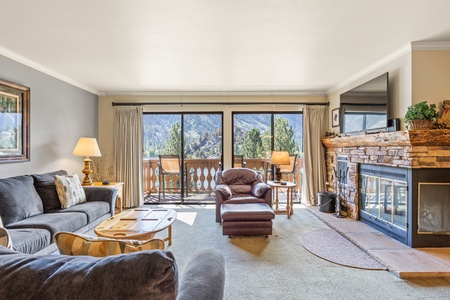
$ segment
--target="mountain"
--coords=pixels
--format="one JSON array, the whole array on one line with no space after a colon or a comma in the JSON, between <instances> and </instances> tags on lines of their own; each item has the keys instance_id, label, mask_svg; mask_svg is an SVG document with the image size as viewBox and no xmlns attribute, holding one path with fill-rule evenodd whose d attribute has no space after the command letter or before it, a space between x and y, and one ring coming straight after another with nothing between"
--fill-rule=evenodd
<instances>
[{"instance_id":1,"label":"mountain","mask_svg":"<svg viewBox=\"0 0 450 300\"><path fill-rule=\"evenodd\" d=\"M222 149L222 114L206 113L200 113L196 114L183 114L184 137L186 153L188 158L216 157L220 157ZM165 145L169 137L171 129L173 124L177 123L181 124L182 116L179 114L163 114L156 113L152 114L144 114L143 120L144 134L144 156L156 157L164 152ZM272 115L269 113L235 113L234 118L233 125L236 132L246 132L254 128L258 128L262 135L266 132L271 132L270 126ZM302 141L302 115L297 113L284 113L282 114L274 114L274 118L282 117L288 120L289 124L293 127L295 141Z\"/></svg>"}]
</instances>

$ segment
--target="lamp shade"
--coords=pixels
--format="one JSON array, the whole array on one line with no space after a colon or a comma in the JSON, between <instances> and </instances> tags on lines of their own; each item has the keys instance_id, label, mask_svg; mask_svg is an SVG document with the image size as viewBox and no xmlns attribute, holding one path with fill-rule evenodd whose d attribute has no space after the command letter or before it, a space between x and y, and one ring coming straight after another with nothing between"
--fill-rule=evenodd
<instances>
[{"instance_id":1,"label":"lamp shade","mask_svg":"<svg viewBox=\"0 0 450 300\"><path fill-rule=\"evenodd\" d=\"M272 154L270 163L274 165L289 165L290 163L289 153L286 151L273 151Z\"/></svg>"},{"instance_id":2,"label":"lamp shade","mask_svg":"<svg viewBox=\"0 0 450 300\"><path fill-rule=\"evenodd\" d=\"M101 153L96 140L95 138L91 138L81 137L78 141L78 142L73 152L73 155L78 156L84 156L88 157L90 156L97 157L101 156Z\"/></svg>"}]
</instances>

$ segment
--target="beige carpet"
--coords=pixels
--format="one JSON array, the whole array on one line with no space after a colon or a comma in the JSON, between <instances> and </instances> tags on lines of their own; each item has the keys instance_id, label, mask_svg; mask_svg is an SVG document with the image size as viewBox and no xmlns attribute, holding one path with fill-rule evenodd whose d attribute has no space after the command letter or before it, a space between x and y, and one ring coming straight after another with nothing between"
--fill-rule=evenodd
<instances>
[{"instance_id":1,"label":"beige carpet","mask_svg":"<svg viewBox=\"0 0 450 300\"><path fill-rule=\"evenodd\" d=\"M314 230L306 233L301 236L301 242L303 246L307 250L313 254L321 258L334 263L345 266L363 269L374 270L385 270L387 269L343 236L332 229L321 229L319 230Z\"/></svg>"},{"instance_id":2,"label":"beige carpet","mask_svg":"<svg viewBox=\"0 0 450 300\"><path fill-rule=\"evenodd\" d=\"M174 253L180 272L184 270L187 259L194 251L207 247L212 247L221 251L225 257L226 265L225 300L259 300L266 299L275 300L316 299L344 300L355 299L373 300L387 299L393 300L402 299L449 299L450 291L450 278L432 279L420 279L413 281L402 280L387 271L356 269L335 264L313 255L302 246L300 239L305 233L317 230L330 228L301 205L296 204L294 208L295 212L289 220L285 215L276 215L273 227L273 235L267 238L257 236L228 238L222 235L222 226L214 221L215 210L213 205L200 206L196 205L168 206L177 209L177 219L173 225L173 245L167 248ZM157 235L164 235L168 233L163 231Z\"/></svg>"}]
</instances>

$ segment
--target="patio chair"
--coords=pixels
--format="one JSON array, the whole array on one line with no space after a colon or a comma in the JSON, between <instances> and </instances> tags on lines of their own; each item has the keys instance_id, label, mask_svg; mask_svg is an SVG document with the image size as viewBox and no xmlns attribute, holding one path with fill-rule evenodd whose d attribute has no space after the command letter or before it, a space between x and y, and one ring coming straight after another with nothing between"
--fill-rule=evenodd
<instances>
[{"instance_id":1,"label":"patio chair","mask_svg":"<svg viewBox=\"0 0 450 300\"><path fill-rule=\"evenodd\" d=\"M159 174L159 200L161 200L161 191L163 192L163 196L165 199L166 182L165 184L166 175L172 176L173 175L178 175L181 181L182 180L181 163L179 155L159 155L159 164L158 162Z\"/></svg>"},{"instance_id":2,"label":"patio chair","mask_svg":"<svg viewBox=\"0 0 450 300\"><path fill-rule=\"evenodd\" d=\"M292 154L290 155L289 156L290 160L290 164L288 165L280 165L280 172L282 175L286 175L286 181L292 182L296 184L297 184L296 179L297 167L297 163L296 158L297 160L297 154ZM269 179L269 177L272 172L272 170L273 166L269 163L271 162L270 161L266 162L266 183ZM297 191L298 187L294 188L295 197L297 197ZM288 178L292 175L292 179Z\"/></svg>"},{"instance_id":3,"label":"patio chair","mask_svg":"<svg viewBox=\"0 0 450 300\"><path fill-rule=\"evenodd\" d=\"M242 155L234 155L233 166L235 168L245 168L246 166L246 162L244 160L244 156Z\"/></svg>"}]
</instances>

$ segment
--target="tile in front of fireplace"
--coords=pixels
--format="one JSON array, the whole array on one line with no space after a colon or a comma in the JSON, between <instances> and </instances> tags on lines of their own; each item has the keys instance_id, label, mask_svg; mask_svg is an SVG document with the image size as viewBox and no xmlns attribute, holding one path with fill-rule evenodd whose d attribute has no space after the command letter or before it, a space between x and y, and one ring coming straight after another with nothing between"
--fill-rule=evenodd
<instances>
[{"instance_id":1,"label":"tile in front of fireplace","mask_svg":"<svg viewBox=\"0 0 450 300\"><path fill-rule=\"evenodd\" d=\"M440 263L450 268L450 248L416 248L417 251L426 255Z\"/></svg>"},{"instance_id":2,"label":"tile in front of fireplace","mask_svg":"<svg viewBox=\"0 0 450 300\"><path fill-rule=\"evenodd\" d=\"M426 255L413 249L407 250L369 250L368 252L372 255L376 256L388 269L402 279L410 278L444 276L450 276L450 268L443 265L437 262Z\"/></svg>"},{"instance_id":3,"label":"tile in front of fireplace","mask_svg":"<svg viewBox=\"0 0 450 300\"><path fill-rule=\"evenodd\" d=\"M347 237L352 240L361 247L367 250L407 250L411 248L391 238L380 232L376 231L374 232L350 232L346 233Z\"/></svg>"}]
</instances>

